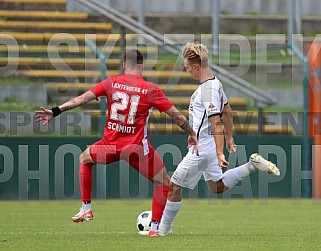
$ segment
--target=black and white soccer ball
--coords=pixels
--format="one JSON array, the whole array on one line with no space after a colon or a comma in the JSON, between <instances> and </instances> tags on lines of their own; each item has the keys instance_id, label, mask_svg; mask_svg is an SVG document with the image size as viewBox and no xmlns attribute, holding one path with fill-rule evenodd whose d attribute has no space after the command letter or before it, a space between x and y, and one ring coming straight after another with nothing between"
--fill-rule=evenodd
<instances>
[{"instance_id":1,"label":"black and white soccer ball","mask_svg":"<svg viewBox=\"0 0 321 251\"><path fill-rule=\"evenodd\" d=\"M150 230L151 223L152 211L145 211L141 213L140 213L137 219L136 224L137 230L140 232L145 232Z\"/></svg>"}]
</instances>

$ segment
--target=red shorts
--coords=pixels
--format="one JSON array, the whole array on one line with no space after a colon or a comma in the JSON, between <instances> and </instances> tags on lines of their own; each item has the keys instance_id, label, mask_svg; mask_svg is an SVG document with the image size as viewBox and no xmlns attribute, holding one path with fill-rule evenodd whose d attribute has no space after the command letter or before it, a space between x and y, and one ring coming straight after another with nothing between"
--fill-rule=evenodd
<instances>
[{"instance_id":1,"label":"red shorts","mask_svg":"<svg viewBox=\"0 0 321 251\"><path fill-rule=\"evenodd\" d=\"M153 178L154 176L164 168L163 162L159 155L152 146L148 143L149 152L145 156L143 146L139 145L130 145L123 148L121 150L116 148L116 145L106 145L105 140L101 140L96 142L90 146L90 153L92 158L95 163L102 164L109 164L121 160L125 161L134 168L142 175L149 179Z\"/></svg>"}]
</instances>

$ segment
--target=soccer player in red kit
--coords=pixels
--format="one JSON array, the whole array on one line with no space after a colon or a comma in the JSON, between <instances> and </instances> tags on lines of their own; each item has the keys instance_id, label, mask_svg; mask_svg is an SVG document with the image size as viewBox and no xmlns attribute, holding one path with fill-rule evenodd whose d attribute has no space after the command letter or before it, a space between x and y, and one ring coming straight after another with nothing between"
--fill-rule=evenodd
<instances>
[{"instance_id":1,"label":"soccer player in red kit","mask_svg":"<svg viewBox=\"0 0 321 251\"><path fill-rule=\"evenodd\" d=\"M44 126L54 117L65 111L78 107L100 97L106 97L108 105L108 115L104 130L104 134L101 140L88 147L80 156L79 180L82 199L82 206L80 210L72 219L74 222L93 221L93 214L91 206L92 186L92 167L96 164L108 164L120 160L125 160L141 174L153 182L154 186L154 193L152 201L152 221L149 236L157 235L158 231L158 225L161 219L166 202L169 189L169 177L162 161L159 155L150 144L147 135L148 120L152 107L157 108L160 112L164 112L171 116L177 125L179 126L189 134L188 141L188 146L197 151L198 143L196 135L185 116L180 113L155 83L145 81L142 77L143 65L143 56L141 52L137 50L127 50L123 56L123 66L125 74L121 76L110 77L99 83L83 94L57 107L50 109L46 109L42 107L40 111L36 111L36 122L43 121Z\"/></svg>"}]
</instances>

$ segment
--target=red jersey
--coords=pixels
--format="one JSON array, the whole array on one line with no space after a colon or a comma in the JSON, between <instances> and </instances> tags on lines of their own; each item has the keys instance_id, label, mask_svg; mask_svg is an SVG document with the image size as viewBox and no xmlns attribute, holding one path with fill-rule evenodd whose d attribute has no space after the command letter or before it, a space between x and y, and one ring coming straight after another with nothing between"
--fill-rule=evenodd
<instances>
[{"instance_id":1,"label":"red jersey","mask_svg":"<svg viewBox=\"0 0 321 251\"><path fill-rule=\"evenodd\" d=\"M97 97L106 97L108 105L108 115L104 130L104 141L109 145L116 145L118 150L119 150L126 146L133 144L143 145L144 147L148 147L147 133L148 121L152 106L156 108L161 112L165 111L172 107L173 105L164 94L160 88L154 83L145 81L141 76L129 74L126 74L121 76L110 77L96 85L90 89Z\"/></svg>"}]
</instances>

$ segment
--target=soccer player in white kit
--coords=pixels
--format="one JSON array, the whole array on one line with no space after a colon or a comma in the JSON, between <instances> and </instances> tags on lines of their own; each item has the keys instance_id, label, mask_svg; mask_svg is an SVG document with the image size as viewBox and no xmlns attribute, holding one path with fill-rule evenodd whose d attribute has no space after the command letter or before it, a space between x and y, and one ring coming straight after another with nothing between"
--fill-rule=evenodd
<instances>
[{"instance_id":1,"label":"soccer player in white kit","mask_svg":"<svg viewBox=\"0 0 321 251\"><path fill-rule=\"evenodd\" d=\"M173 174L171 178L168 197L162 218L159 228L159 235L162 236L172 234L172 224L175 217L182 205L182 187L194 189L201 177L203 175L210 191L217 194L222 193L231 188L248 175L256 170L259 170L279 176L281 171L272 163L266 160L257 153L251 155L249 162L236 168L230 169L223 173L221 168L226 168L228 164L223 153L224 145L224 137L228 152L236 152L236 146L232 135L233 129L232 111L220 82L213 73L208 64L208 51L205 45L197 43L187 43L182 50L182 56L184 60L184 66L193 78L199 81L200 85L191 97L189 108L189 121L197 135L199 142L199 148L197 154L190 149Z\"/></svg>"}]
</instances>

